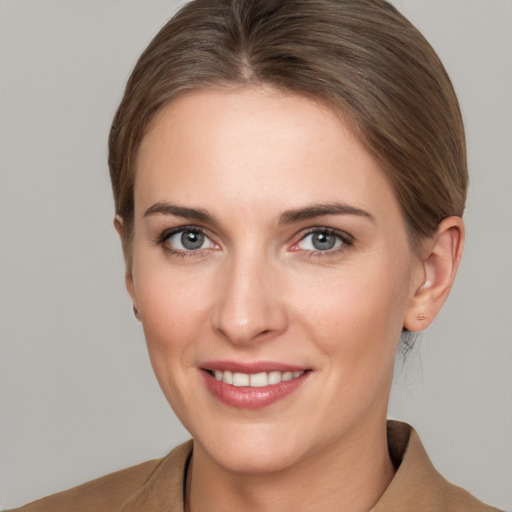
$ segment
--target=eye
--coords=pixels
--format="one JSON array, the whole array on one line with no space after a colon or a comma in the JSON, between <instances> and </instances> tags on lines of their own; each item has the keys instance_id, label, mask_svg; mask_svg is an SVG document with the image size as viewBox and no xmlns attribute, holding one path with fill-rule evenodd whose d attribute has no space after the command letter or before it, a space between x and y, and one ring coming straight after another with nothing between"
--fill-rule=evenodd
<instances>
[{"instance_id":1,"label":"eye","mask_svg":"<svg viewBox=\"0 0 512 512\"><path fill-rule=\"evenodd\" d=\"M192 227L182 228L165 233L162 237L161 243L168 249L175 252L184 252L197 251L203 249L208 249L216 247L216 246L205 234L201 229Z\"/></svg>"},{"instance_id":2,"label":"eye","mask_svg":"<svg viewBox=\"0 0 512 512\"><path fill-rule=\"evenodd\" d=\"M296 245L298 249L311 252L311 251L322 252L334 251L345 245L350 247L351 243L348 235L343 235L334 230L325 228L318 228L306 234Z\"/></svg>"}]
</instances>

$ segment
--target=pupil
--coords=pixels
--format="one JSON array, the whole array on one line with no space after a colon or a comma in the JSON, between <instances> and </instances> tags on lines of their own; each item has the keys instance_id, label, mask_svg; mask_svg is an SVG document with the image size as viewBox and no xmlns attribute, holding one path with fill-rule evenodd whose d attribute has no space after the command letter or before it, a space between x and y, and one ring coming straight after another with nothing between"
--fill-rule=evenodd
<instances>
[{"instance_id":1,"label":"pupil","mask_svg":"<svg viewBox=\"0 0 512 512\"><path fill-rule=\"evenodd\" d=\"M204 241L204 236L202 233L192 232L184 232L181 237L181 241L183 246L187 249L193 250L198 249L201 247Z\"/></svg>"},{"instance_id":2,"label":"pupil","mask_svg":"<svg viewBox=\"0 0 512 512\"><path fill-rule=\"evenodd\" d=\"M315 249L322 250L328 250L333 248L335 244L335 237L332 235L324 233L314 233L312 242Z\"/></svg>"}]
</instances>

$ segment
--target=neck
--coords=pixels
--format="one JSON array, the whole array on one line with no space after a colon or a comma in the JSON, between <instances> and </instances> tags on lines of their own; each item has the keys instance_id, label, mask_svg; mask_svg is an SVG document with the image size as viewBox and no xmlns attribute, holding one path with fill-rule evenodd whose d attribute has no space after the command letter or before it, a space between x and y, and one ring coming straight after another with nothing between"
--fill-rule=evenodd
<instances>
[{"instance_id":1,"label":"neck","mask_svg":"<svg viewBox=\"0 0 512 512\"><path fill-rule=\"evenodd\" d=\"M273 512L284 512L300 510L304 512L321 510L325 512L344 510L355 512L369 511L377 502L388 486L394 474L394 469L388 453L385 423L382 421L382 428L360 430L327 447L324 451L308 458L293 466L271 473L235 473L217 465L202 448L196 444L187 477L186 502L186 512L212 512L216 510L227 512L238 512L242 510Z\"/></svg>"}]
</instances>

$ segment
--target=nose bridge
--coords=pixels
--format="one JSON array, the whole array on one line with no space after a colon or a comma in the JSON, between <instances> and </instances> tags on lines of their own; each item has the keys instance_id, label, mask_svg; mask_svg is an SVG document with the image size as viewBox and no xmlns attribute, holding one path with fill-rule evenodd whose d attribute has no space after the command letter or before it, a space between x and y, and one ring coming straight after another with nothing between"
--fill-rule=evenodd
<instances>
[{"instance_id":1,"label":"nose bridge","mask_svg":"<svg viewBox=\"0 0 512 512\"><path fill-rule=\"evenodd\" d=\"M287 321L284 306L281 302L277 288L275 266L262 250L252 250L248 247L235 253L227 259L220 286L219 298L213 314L213 327L234 343L246 343L281 332L286 326Z\"/></svg>"}]
</instances>

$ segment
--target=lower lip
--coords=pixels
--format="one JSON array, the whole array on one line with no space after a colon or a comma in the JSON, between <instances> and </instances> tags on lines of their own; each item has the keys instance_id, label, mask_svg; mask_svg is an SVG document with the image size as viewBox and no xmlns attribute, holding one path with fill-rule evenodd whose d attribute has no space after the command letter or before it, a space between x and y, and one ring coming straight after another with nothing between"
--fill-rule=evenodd
<instances>
[{"instance_id":1,"label":"lower lip","mask_svg":"<svg viewBox=\"0 0 512 512\"><path fill-rule=\"evenodd\" d=\"M261 387L235 386L216 380L216 378L208 372L203 370L202 373L208 389L217 399L223 403L233 407L247 409L257 409L265 407L289 395L298 389L307 379L311 372L307 371L300 376L291 380L282 382L278 384Z\"/></svg>"}]
</instances>

